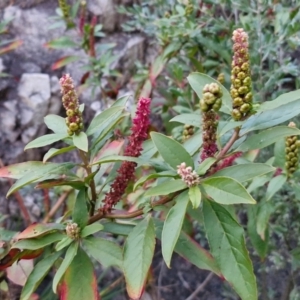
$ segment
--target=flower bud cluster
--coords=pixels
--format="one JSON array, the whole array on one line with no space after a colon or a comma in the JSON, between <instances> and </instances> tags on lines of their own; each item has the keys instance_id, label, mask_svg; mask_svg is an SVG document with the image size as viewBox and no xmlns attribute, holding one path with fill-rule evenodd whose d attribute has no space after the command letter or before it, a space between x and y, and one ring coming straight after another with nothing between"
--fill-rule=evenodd
<instances>
[{"instance_id":1,"label":"flower bud cluster","mask_svg":"<svg viewBox=\"0 0 300 300\"><path fill-rule=\"evenodd\" d=\"M184 125L183 135L182 140L183 142L189 139L194 133L194 126L190 125Z\"/></svg>"},{"instance_id":2,"label":"flower bud cluster","mask_svg":"<svg viewBox=\"0 0 300 300\"><path fill-rule=\"evenodd\" d=\"M177 174L179 174L182 180L186 183L188 187L191 187L196 185L200 183L200 179L198 173L197 175L196 171L192 170L192 167L187 167L185 162L184 162L177 166Z\"/></svg>"},{"instance_id":3,"label":"flower bud cluster","mask_svg":"<svg viewBox=\"0 0 300 300\"><path fill-rule=\"evenodd\" d=\"M66 20L70 17L69 12L70 7L69 6L66 1L67 0L58 0L59 6L62 12L64 19Z\"/></svg>"},{"instance_id":4,"label":"flower bud cluster","mask_svg":"<svg viewBox=\"0 0 300 300\"><path fill-rule=\"evenodd\" d=\"M225 80L225 76L224 73L220 73L217 78L218 81L222 84L224 84Z\"/></svg>"},{"instance_id":5,"label":"flower bud cluster","mask_svg":"<svg viewBox=\"0 0 300 300\"><path fill-rule=\"evenodd\" d=\"M298 151L297 140L297 136L290 136L286 138L285 143L286 164L285 162L286 171L289 178L297 169L298 167L298 161L299 163L298 156ZM289 127L296 127L295 123L291 122L290 121Z\"/></svg>"},{"instance_id":6,"label":"flower bud cluster","mask_svg":"<svg viewBox=\"0 0 300 300\"><path fill-rule=\"evenodd\" d=\"M190 16L192 14L194 9L193 10L193 5L190 0L189 2L188 0L188 2L185 8L185 16Z\"/></svg>"},{"instance_id":7,"label":"flower bud cluster","mask_svg":"<svg viewBox=\"0 0 300 300\"><path fill-rule=\"evenodd\" d=\"M67 116L66 119L66 124L68 127L68 133L69 135L78 134L83 128L83 123L82 114L79 108L79 103L77 94L74 87L73 80L69 74L64 74L60 80L61 90L62 95L63 93L62 102L64 107L66 111Z\"/></svg>"},{"instance_id":8,"label":"flower bud cluster","mask_svg":"<svg viewBox=\"0 0 300 300\"><path fill-rule=\"evenodd\" d=\"M220 87L217 83L209 83L211 84L206 84L203 89L203 97L200 101L200 109L204 112L208 112L209 110L213 110L217 112L221 108L222 102L222 91Z\"/></svg>"},{"instance_id":9,"label":"flower bud cluster","mask_svg":"<svg viewBox=\"0 0 300 300\"><path fill-rule=\"evenodd\" d=\"M68 223L66 227L66 230L67 236L71 238L72 239L78 239L80 236L80 228L79 228L77 223Z\"/></svg>"},{"instance_id":10,"label":"flower bud cluster","mask_svg":"<svg viewBox=\"0 0 300 300\"><path fill-rule=\"evenodd\" d=\"M249 59L248 46L248 34L241 28L233 31L233 35L232 39L234 43L233 46L233 52L234 52L232 64L231 79L232 84L230 91L233 101L232 117L237 121L248 116L251 112L252 108L252 86L250 64Z\"/></svg>"}]
</instances>

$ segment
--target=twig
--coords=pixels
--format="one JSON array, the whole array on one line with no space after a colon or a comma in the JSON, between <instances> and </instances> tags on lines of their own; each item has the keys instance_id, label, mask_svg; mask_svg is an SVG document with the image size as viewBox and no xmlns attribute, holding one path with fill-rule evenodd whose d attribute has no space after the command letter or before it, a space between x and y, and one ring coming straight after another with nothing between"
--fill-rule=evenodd
<instances>
[{"instance_id":1,"label":"twig","mask_svg":"<svg viewBox=\"0 0 300 300\"><path fill-rule=\"evenodd\" d=\"M222 160L234 143L239 137L240 127L236 128L233 134L230 139L224 147L220 152L218 156L217 157L217 162L221 160Z\"/></svg>"},{"instance_id":2,"label":"twig","mask_svg":"<svg viewBox=\"0 0 300 300\"><path fill-rule=\"evenodd\" d=\"M94 178L91 178L91 179L89 184L91 189L91 194L92 198L90 204L90 210L89 212L90 216L93 216L95 210L95 206L97 198L96 188ZM90 167L89 162L87 156L85 152L81 150L79 150L79 154L84 164L84 166L83 166L86 171L88 176L91 176L92 174L91 165Z\"/></svg>"},{"instance_id":3,"label":"twig","mask_svg":"<svg viewBox=\"0 0 300 300\"><path fill-rule=\"evenodd\" d=\"M120 213L105 214L101 211L97 214L89 218L88 224L94 223L95 222L99 220L104 218L111 219L127 219L137 217L141 215L143 215L144 212L143 209L138 209L138 210L131 212L125 212L120 214ZM152 209L153 208L167 203L173 200L176 195L178 195L178 192L174 194L171 197L167 196L151 204Z\"/></svg>"},{"instance_id":4,"label":"twig","mask_svg":"<svg viewBox=\"0 0 300 300\"><path fill-rule=\"evenodd\" d=\"M27 208L24 203L24 201L22 197L19 192L17 192L17 191L13 193L19 205L21 211L23 215L24 220L27 226L29 226L32 222L30 216L30 215ZM10 185L11 187L13 184L12 180L9 178L8 177L8 181ZM0 167L4 167L4 165L1 159L0 160Z\"/></svg>"},{"instance_id":5,"label":"twig","mask_svg":"<svg viewBox=\"0 0 300 300\"><path fill-rule=\"evenodd\" d=\"M100 296L102 297L106 295L122 282L124 280L124 276L123 275L117 279L111 284L106 288L100 292Z\"/></svg>"},{"instance_id":6,"label":"twig","mask_svg":"<svg viewBox=\"0 0 300 300\"><path fill-rule=\"evenodd\" d=\"M43 223L47 223L54 215L66 199L68 195L69 195L72 190L70 190L65 192L59 197L59 199L58 200L48 213L43 220Z\"/></svg>"},{"instance_id":7,"label":"twig","mask_svg":"<svg viewBox=\"0 0 300 300\"><path fill-rule=\"evenodd\" d=\"M195 298L193 297L196 297L198 293L200 293L205 287L212 278L214 274L214 273L211 272L206 278L196 289L189 297L184 300L191 300Z\"/></svg>"}]
</instances>

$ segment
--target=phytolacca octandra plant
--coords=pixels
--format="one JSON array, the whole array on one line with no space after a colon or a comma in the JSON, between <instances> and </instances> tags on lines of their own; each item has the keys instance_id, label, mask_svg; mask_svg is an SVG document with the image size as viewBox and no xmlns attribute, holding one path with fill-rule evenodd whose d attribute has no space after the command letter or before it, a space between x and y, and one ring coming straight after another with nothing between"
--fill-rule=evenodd
<instances>
[{"instance_id":1,"label":"phytolacca octandra plant","mask_svg":"<svg viewBox=\"0 0 300 300\"><path fill-rule=\"evenodd\" d=\"M61 87L61 91L63 95L62 100L63 105L66 110L67 117L66 120L66 124L68 127L68 133L69 135L78 134L83 128L83 123L82 114L79 107L79 103L77 94L74 87L73 80L69 74L64 74L60 80Z\"/></svg>"},{"instance_id":2,"label":"phytolacca octandra plant","mask_svg":"<svg viewBox=\"0 0 300 300\"><path fill-rule=\"evenodd\" d=\"M217 113L221 107L222 103L222 92L220 86L216 83L212 83L210 84L206 84L203 89L203 97L200 101L200 108L203 112L202 116L203 130L203 148L201 154L201 161L202 161L209 157L213 157L218 150L216 142L216 134L218 122L217 120L218 118Z\"/></svg>"},{"instance_id":3,"label":"phytolacca octandra plant","mask_svg":"<svg viewBox=\"0 0 300 300\"><path fill-rule=\"evenodd\" d=\"M232 113L233 119L237 121L245 118L251 113L252 105L251 78L250 66L248 48L248 35L241 27L233 32L233 36L232 39L234 43L233 48L234 55L233 56L231 76L231 80L232 84L230 90L233 101L233 108Z\"/></svg>"},{"instance_id":4,"label":"phytolacca octandra plant","mask_svg":"<svg viewBox=\"0 0 300 300\"><path fill-rule=\"evenodd\" d=\"M150 123L149 119L150 111L150 104L151 100L147 98L141 98L138 103L135 117L133 120L133 125L131 129L132 132L129 138L129 142L125 149L124 154L126 156L136 157L140 156L142 149L142 143L147 139L148 135L148 130ZM111 186L110 191L106 195L103 206L101 209L105 214L111 211L113 206L120 200L125 191L127 187L129 182L134 178L134 175L136 164L135 162L124 161L118 171L118 174Z\"/></svg>"}]
</instances>

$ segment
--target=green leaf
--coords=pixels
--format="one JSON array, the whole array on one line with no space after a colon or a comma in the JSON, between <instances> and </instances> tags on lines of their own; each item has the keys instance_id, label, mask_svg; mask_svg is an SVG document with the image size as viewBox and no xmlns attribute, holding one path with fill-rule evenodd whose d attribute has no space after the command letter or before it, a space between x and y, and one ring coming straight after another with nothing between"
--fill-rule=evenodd
<instances>
[{"instance_id":1,"label":"green leaf","mask_svg":"<svg viewBox=\"0 0 300 300\"><path fill-rule=\"evenodd\" d=\"M178 175L173 171L165 171L163 172L150 174L143 176L140 178L138 180L134 185L133 190L134 191L141 185L147 181L151 179L165 177L175 177Z\"/></svg>"},{"instance_id":2,"label":"green leaf","mask_svg":"<svg viewBox=\"0 0 300 300\"><path fill-rule=\"evenodd\" d=\"M60 242L57 243L55 247L55 250L58 251L59 251L68 246L73 242L73 238L72 240L71 238L67 236L63 236L65 237L61 239Z\"/></svg>"},{"instance_id":3,"label":"green leaf","mask_svg":"<svg viewBox=\"0 0 300 300\"><path fill-rule=\"evenodd\" d=\"M24 249L35 250L43 248L46 246L54 243L61 240L61 239L65 237L65 235L61 233L55 232L56 233L51 233L39 238L35 238L20 240L13 244L12 248L20 249Z\"/></svg>"},{"instance_id":4,"label":"green leaf","mask_svg":"<svg viewBox=\"0 0 300 300\"><path fill-rule=\"evenodd\" d=\"M256 202L243 186L237 181L231 178L227 177L210 177L210 178L203 180L201 185L205 190L206 193L215 201L219 203L228 205L229 204L238 204L242 203L249 204L255 204Z\"/></svg>"},{"instance_id":5,"label":"green leaf","mask_svg":"<svg viewBox=\"0 0 300 300\"><path fill-rule=\"evenodd\" d=\"M197 174L201 176L202 175L206 174L206 173L210 168L216 161L216 159L212 157L210 157L201 162L197 169Z\"/></svg>"},{"instance_id":6,"label":"green leaf","mask_svg":"<svg viewBox=\"0 0 300 300\"><path fill-rule=\"evenodd\" d=\"M276 171L275 170L275 168L267 164L259 163L248 163L250 164L233 165L235 166L228 167L221 170L212 175L210 178L215 177L229 177L236 180L240 182L243 182L248 181L256 177L264 175L268 173Z\"/></svg>"},{"instance_id":7,"label":"green leaf","mask_svg":"<svg viewBox=\"0 0 300 300\"><path fill-rule=\"evenodd\" d=\"M73 48L78 46L71 38L66 36L63 36L46 43L46 47L54 49L60 49L69 48Z\"/></svg>"},{"instance_id":8,"label":"green leaf","mask_svg":"<svg viewBox=\"0 0 300 300\"><path fill-rule=\"evenodd\" d=\"M56 61L56 62L52 64L51 69L52 70L56 70L65 66L73 62L77 61L81 59L81 57L72 55L68 55L68 56L61 57L61 58Z\"/></svg>"},{"instance_id":9,"label":"green leaf","mask_svg":"<svg viewBox=\"0 0 300 300\"><path fill-rule=\"evenodd\" d=\"M201 125L202 119L200 114L194 114L196 113L190 114L184 113L186 114L181 114L172 118L169 122L178 122L187 125L191 125L195 127L201 127Z\"/></svg>"},{"instance_id":10,"label":"green leaf","mask_svg":"<svg viewBox=\"0 0 300 300\"><path fill-rule=\"evenodd\" d=\"M16 238L17 240L35 238L43 236L52 232L59 231L64 231L66 226L62 224L56 223L49 223L45 224L41 223L34 223L30 225L26 228L26 229L17 235Z\"/></svg>"},{"instance_id":11,"label":"green leaf","mask_svg":"<svg viewBox=\"0 0 300 300\"><path fill-rule=\"evenodd\" d=\"M127 236L133 230L134 226L129 224L120 224L113 222L108 222L103 224L104 227L103 231L106 232L118 235Z\"/></svg>"},{"instance_id":12,"label":"green leaf","mask_svg":"<svg viewBox=\"0 0 300 300\"><path fill-rule=\"evenodd\" d=\"M242 122L233 121L225 122L220 121L218 125L218 128L217 135L219 138L221 137L226 133L231 130L232 130L237 127L241 126L244 123Z\"/></svg>"},{"instance_id":13,"label":"green leaf","mask_svg":"<svg viewBox=\"0 0 300 300\"><path fill-rule=\"evenodd\" d=\"M96 139L94 140L93 140L91 148L93 148L106 137L109 132L112 131L113 127L114 129L118 123L126 116L127 116L127 113L122 113L120 116L116 115L116 116L107 120L106 121L103 125L101 132L101 133L98 134Z\"/></svg>"},{"instance_id":14,"label":"green leaf","mask_svg":"<svg viewBox=\"0 0 300 300\"><path fill-rule=\"evenodd\" d=\"M190 156L194 156L199 150L202 145L202 133L200 132L195 134L192 137L185 141L183 145L184 147L190 155Z\"/></svg>"},{"instance_id":15,"label":"green leaf","mask_svg":"<svg viewBox=\"0 0 300 300\"><path fill-rule=\"evenodd\" d=\"M244 134L254 130L260 130L272 127L283 123L290 120L294 117L300 114L300 90L297 91L298 96L296 101L286 103L282 101L281 105L275 108L266 110L256 114L247 119L243 125L240 132L241 135L245 135ZM272 103L277 100L273 100Z\"/></svg>"},{"instance_id":16,"label":"green leaf","mask_svg":"<svg viewBox=\"0 0 300 300\"><path fill-rule=\"evenodd\" d=\"M15 179L19 179L23 177L24 175L34 173L46 173L53 170L61 168L61 164L55 163L43 163L39 161L29 161L22 163L14 164L4 167L0 168L0 177L10 178ZM74 164L71 165L74 166ZM69 165L71 164L66 164Z\"/></svg>"},{"instance_id":17,"label":"green leaf","mask_svg":"<svg viewBox=\"0 0 300 300\"><path fill-rule=\"evenodd\" d=\"M151 188L146 191L145 196L159 196L168 195L174 192L182 190L187 188L187 186L185 182L184 183L181 179L177 179L175 180L165 181L162 183L156 186Z\"/></svg>"},{"instance_id":18,"label":"green leaf","mask_svg":"<svg viewBox=\"0 0 300 300\"><path fill-rule=\"evenodd\" d=\"M179 165L184 162L185 162L187 166L192 166L190 167L194 168L194 164L193 160L189 154L181 145L181 144L174 140L162 134L154 132L151 132L150 134L153 141L155 145L162 157L172 168L176 170L178 165Z\"/></svg>"},{"instance_id":19,"label":"green leaf","mask_svg":"<svg viewBox=\"0 0 300 300\"><path fill-rule=\"evenodd\" d=\"M81 238L84 238L95 233L100 231L104 228L102 224L98 223L94 223L84 227L80 234Z\"/></svg>"},{"instance_id":20,"label":"green leaf","mask_svg":"<svg viewBox=\"0 0 300 300\"><path fill-rule=\"evenodd\" d=\"M81 150L85 152L88 152L88 140L87 135L83 132L78 133L80 134L74 134L73 136L73 140L74 146Z\"/></svg>"},{"instance_id":21,"label":"green leaf","mask_svg":"<svg viewBox=\"0 0 300 300\"><path fill-rule=\"evenodd\" d=\"M286 156L285 151L285 139L282 139L278 141L275 143L274 149L274 152L275 160L273 165L277 167L280 167L281 169L285 169Z\"/></svg>"},{"instance_id":22,"label":"green leaf","mask_svg":"<svg viewBox=\"0 0 300 300\"><path fill-rule=\"evenodd\" d=\"M44 117L44 121L47 127L55 133L58 134L63 133L67 135L67 129L65 118L52 114L51 114Z\"/></svg>"},{"instance_id":23,"label":"green leaf","mask_svg":"<svg viewBox=\"0 0 300 300\"><path fill-rule=\"evenodd\" d=\"M265 240L262 240L260 236L258 235L257 230L257 206L249 206L247 209L248 214L248 218L247 229L250 240L254 248L262 260L266 258L268 251L269 240L269 236L268 233L265 237Z\"/></svg>"},{"instance_id":24,"label":"green leaf","mask_svg":"<svg viewBox=\"0 0 300 300\"><path fill-rule=\"evenodd\" d=\"M73 242L69 247L66 252L64 259L58 269L53 279L52 286L53 292L56 293L57 287L60 281L64 275L66 271L72 262L77 253L78 248L78 244L77 242Z\"/></svg>"},{"instance_id":25,"label":"green leaf","mask_svg":"<svg viewBox=\"0 0 300 300\"><path fill-rule=\"evenodd\" d=\"M25 186L29 184L34 182L38 182L51 179L60 179L62 178L67 181L68 180L78 179L78 177L73 174L68 170L72 168L73 168L75 164L69 163L53 164L49 163L47 164L41 164L40 168L34 171L25 173L21 178L20 178L12 185L7 193L7 197L16 191Z\"/></svg>"},{"instance_id":26,"label":"green leaf","mask_svg":"<svg viewBox=\"0 0 300 300\"><path fill-rule=\"evenodd\" d=\"M225 113L230 114L231 114L232 106L232 99L230 94L227 89L216 80L208 76L208 75L196 72L193 72L187 77L188 81L192 88L196 93L200 100L203 96L203 89L206 84L209 84L213 82L218 84L220 87L223 93L222 102L222 106L220 110Z\"/></svg>"},{"instance_id":27,"label":"green leaf","mask_svg":"<svg viewBox=\"0 0 300 300\"><path fill-rule=\"evenodd\" d=\"M59 149L53 148L52 148L47 151L43 158L43 163L44 163L51 158L60 154L62 154L70 151L76 148L74 147L76 146L69 146L67 147Z\"/></svg>"},{"instance_id":28,"label":"green leaf","mask_svg":"<svg viewBox=\"0 0 300 300\"><path fill-rule=\"evenodd\" d=\"M170 269L170 265L173 252L182 228L184 218L189 201L188 192L186 191L176 197L176 203L169 211L164 224L162 232L162 253L164 260Z\"/></svg>"},{"instance_id":29,"label":"green leaf","mask_svg":"<svg viewBox=\"0 0 300 300\"><path fill-rule=\"evenodd\" d=\"M287 177L286 176L282 174L283 175L279 175L272 178L269 183L267 189L265 196L265 200L268 201L281 189L286 182L287 181Z\"/></svg>"},{"instance_id":30,"label":"green leaf","mask_svg":"<svg viewBox=\"0 0 300 300\"><path fill-rule=\"evenodd\" d=\"M116 100L112 105L112 107L114 107L119 106L124 108L124 106L125 108L128 101L128 99L132 96L130 95L125 95L121 97Z\"/></svg>"},{"instance_id":31,"label":"green leaf","mask_svg":"<svg viewBox=\"0 0 300 300\"><path fill-rule=\"evenodd\" d=\"M151 165L151 162L148 161L148 162L139 158L127 156L113 155L108 155L110 156L106 156L95 162L92 165L107 163L114 162L123 161L127 161L134 162L138 164L147 165Z\"/></svg>"},{"instance_id":32,"label":"green leaf","mask_svg":"<svg viewBox=\"0 0 300 300\"><path fill-rule=\"evenodd\" d=\"M264 240L266 239L266 234L269 222L270 217L271 215L274 211L274 204L269 201L261 201L259 204L257 212L257 221L256 228L257 232L263 241Z\"/></svg>"},{"instance_id":33,"label":"green leaf","mask_svg":"<svg viewBox=\"0 0 300 300\"><path fill-rule=\"evenodd\" d=\"M200 206L201 202L201 196L202 198L201 192L199 186L193 186L189 188L189 198L191 202L194 209L198 208Z\"/></svg>"},{"instance_id":34,"label":"green leaf","mask_svg":"<svg viewBox=\"0 0 300 300\"><path fill-rule=\"evenodd\" d=\"M77 223L78 226L82 229L86 226L89 217L87 207L87 199L86 190L84 189L79 191L77 195L74 207L72 218L73 222Z\"/></svg>"},{"instance_id":35,"label":"green leaf","mask_svg":"<svg viewBox=\"0 0 300 300\"><path fill-rule=\"evenodd\" d=\"M85 133L89 136L95 133L104 126L107 122L113 118L118 118L122 113L123 107L121 106L112 106L98 115L91 121L90 125Z\"/></svg>"},{"instance_id":36,"label":"green leaf","mask_svg":"<svg viewBox=\"0 0 300 300\"><path fill-rule=\"evenodd\" d=\"M243 233L243 229L226 209L217 203L208 200L204 200L203 211L204 222L207 235L213 257L215 258L222 273L225 278L233 287L240 297L244 300L258 300L256 282L251 261L247 250L245 244Z\"/></svg>"},{"instance_id":37,"label":"green leaf","mask_svg":"<svg viewBox=\"0 0 300 300\"><path fill-rule=\"evenodd\" d=\"M49 272L51 267L55 263L62 253L61 252L57 252L50 255L49 255L45 258L37 263L32 271L29 276L22 290L21 297L20 295L20 300L29 300L32 298L30 298L33 293L37 288L39 285Z\"/></svg>"},{"instance_id":38,"label":"green leaf","mask_svg":"<svg viewBox=\"0 0 300 300\"><path fill-rule=\"evenodd\" d=\"M115 243L109 240L97 237L88 237L83 240L83 244L88 253L95 259L105 268L107 268L111 266L118 266L121 270L123 266L123 255L121 247Z\"/></svg>"},{"instance_id":39,"label":"green leaf","mask_svg":"<svg viewBox=\"0 0 300 300\"><path fill-rule=\"evenodd\" d=\"M28 149L37 148L52 144L65 138L69 136L67 134L61 133L57 134L56 133L52 134L49 134L41 136L30 142L25 146L24 151Z\"/></svg>"},{"instance_id":40,"label":"green leaf","mask_svg":"<svg viewBox=\"0 0 300 300\"><path fill-rule=\"evenodd\" d=\"M152 260L154 254L155 242L155 231L153 222L149 214L145 219L135 226L135 228L131 231L126 240L124 248L124 261L123 266L126 283L126 287L129 297L134 300L140 299L142 294L150 266L151 266Z\"/></svg>"},{"instance_id":41,"label":"green leaf","mask_svg":"<svg viewBox=\"0 0 300 300\"><path fill-rule=\"evenodd\" d=\"M189 261L200 269L208 270L213 272L219 276L222 276L216 262L209 252L203 248L185 233L181 231L177 243L176 243L174 251L184 258ZM154 219L155 223L155 227L157 238L161 239L163 224L162 220Z\"/></svg>"},{"instance_id":42,"label":"green leaf","mask_svg":"<svg viewBox=\"0 0 300 300\"><path fill-rule=\"evenodd\" d=\"M259 133L251 136L246 139L236 150L237 151L241 151L245 152L256 149L261 149L270 145L276 142L280 139L289 136L296 135L300 135L300 131L299 129L286 126L278 126L266 130Z\"/></svg>"},{"instance_id":43,"label":"green leaf","mask_svg":"<svg viewBox=\"0 0 300 300\"><path fill-rule=\"evenodd\" d=\"M59 290L59 295L61 300L81 300L85 299L92 300L99 300L99 293L97 289L97 280L94 272L94 268L92 263L90 259L83 249L79 248L76 255L72 260L67 269L63 277L62 283Z\"/></svg>"}]
</instances>

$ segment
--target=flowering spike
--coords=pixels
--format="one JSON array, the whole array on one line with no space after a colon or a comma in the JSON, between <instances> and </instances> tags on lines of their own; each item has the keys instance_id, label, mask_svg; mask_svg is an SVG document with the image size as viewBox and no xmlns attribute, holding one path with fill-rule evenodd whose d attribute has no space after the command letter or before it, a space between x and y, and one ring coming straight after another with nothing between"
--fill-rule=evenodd
<instances>
[{"instance_id":1,"label":"flowering spike","mask_svg":"<svg viewBox=\"0 0 300 300\"><path fill-rule=\"evenodd\" d=\"M129 138L129 142L124 151L124 155L127 156L136 157L140 156L142 149L142 143L147 139L148 135L148 130L150 123L149 119L150 111L150 106L151 100L147 98L141 98L138 103L136 113L131 130L132 132ZM136 163L132 162L124 161L118 171L118 174L111 186L110 191L106 195L102 209L103 213L109 213L114 205L120 200L125 191L127 187L129 182L134 178L134 174Z\"/></svg>"},{"instance_id":2,"label":"flowering spike","mask_svg":"<svg viewBox=\"0 0 300 300\"><path fill-rule=\"evenodd\" d=\"M177 166L177 174L179 174L182 180L186 183L188 187L191 187L196 185L200 183L200 179L198 175L191 167L187 167L185 162L184 162Z\"/></svg>"},{"instance_id":3,"label":"flowering spike","mask_svg":"<svg viewBox=\"0 0 300 300\"><path fill-rule=\"evenodd\" d=\"M286 138L285 143L286 147L285 148L286 157L286 161L285 165L288 177L291 177L293 173L297 170L298 166L298 152L297 137L296 135L294 136L290 136ZM296 124L294 122L290 122L288 126L294 128L296 128Z\"/></svg>"},{"instance_id":4,"label":"flowering spike","mask_svg":"<svg viewBox=\"0 0 300 300\"><path fill-rule=\"evenodd\" d=\"M82 114L79 108L79 103L77 94L74 87L73 80L69 74L64 74L60 80L61 90L62 95L63 93L62 102L67 114L66 123L68 127L68 133L69 135L78 134L83 128L83 123Z\"/></svg>"},{"instance_id":5,"label":"flowering spike","mask_svg":"<svg viewBox=\"0 0 300 300\"><path fill-rule=\"evenodd\" d=\"M233 101L233 105L232 116L236 121L243 119L248 116L251 112L252 108L252 87L250 66L248 48L248 34L241 28L233 31L233 35L232 39L234 43L233 46L233 52L234 52L232 64L231 79L232 84L230 90Z\"/></svg>"}]
</instances>

